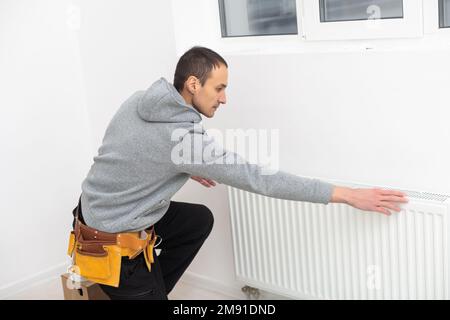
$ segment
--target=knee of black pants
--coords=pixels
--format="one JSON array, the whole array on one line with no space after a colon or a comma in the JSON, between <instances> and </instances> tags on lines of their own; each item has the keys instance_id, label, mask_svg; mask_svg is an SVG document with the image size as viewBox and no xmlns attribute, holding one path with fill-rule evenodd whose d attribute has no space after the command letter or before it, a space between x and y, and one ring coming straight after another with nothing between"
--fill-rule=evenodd
<instances>
[{"instance_id":1,"label":"knee of black pants","mask_svg":"<svg viewBox=\"0 0 450 320\"><path fill-rule=\"evenodd\" d=\"M197 216L199 220L198 225L202 226L202 231L203 235L208 236L212 229L214 224L214 218L213 214L209 208L207 206L203 205L199 205L197 212Z\"/></svg>"}]
</instances>

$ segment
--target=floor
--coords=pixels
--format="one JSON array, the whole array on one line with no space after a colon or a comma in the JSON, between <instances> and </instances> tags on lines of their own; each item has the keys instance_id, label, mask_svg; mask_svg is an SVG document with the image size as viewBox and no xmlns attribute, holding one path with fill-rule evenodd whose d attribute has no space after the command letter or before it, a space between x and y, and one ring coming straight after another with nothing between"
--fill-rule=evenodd
<instances>
[{"instance_id":1,"label":"floor","mask_svg":"<svg viewBox=\"0 0 450 320\"><path fill-rule=\"evenodd\" d=\"M238 300L242 299L243 300L247 299L246 295L242 292L242 297L230 296L212 290L208 290L198 287L193 286L184 282L182 277L175 287L169 295L169 300ZM37 284L23 292L10 297L7 299L20 300L62 300L64 299L61 281L60 277ZM259 299L263 300L272 299L278 300L281 299L287 299L289 298L271 294L261 290Z\"/></svg>"},{"instance_id":2,"label":"floor","mask_svg":"<svg viewBox=\"0 0 450 320\"><path fill-rule=\"evenodd\" d=\"M10 297L7 299L22 300L64 300L60 277L37 285L19 294ZM180 281L169 295L169 300L180 300L184 299L189 300L231 300L236 298L211 291L193 287Z\"/></svg>"}]
</instances>

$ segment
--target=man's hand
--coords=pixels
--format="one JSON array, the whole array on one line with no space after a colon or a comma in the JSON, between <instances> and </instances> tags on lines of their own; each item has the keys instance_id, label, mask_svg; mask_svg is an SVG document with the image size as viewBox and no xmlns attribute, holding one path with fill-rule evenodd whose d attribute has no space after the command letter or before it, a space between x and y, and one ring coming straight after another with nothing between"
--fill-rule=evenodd
<instances>
[{"instance_id":1,"label":"man's hand","mask_svg":"<svg viewBox=\"0 0 450 320\"><path fill-rule=\"evenodd\" d=\"M335 187L333 191L331 202L340 203L345 203L361 210L379 212L387 215L391 215L390 209L397 212L401 211L399 204L408 202L405 194L399 191L386 190L374 188L375 189L355 189L343 187Z\"/></svg>"},{"instance_id":2,"label":"man's hand","mask_svg":"<svg viewBox=\"0 0 450 320\"><path fill-rule=\"evenodd\" d=\"M207 179L197 176L191 176L191 180L192 179L198 182L204 186L209 188L210 187L216 186L216 184L213 180Z\"/></svg>"}]
</instances>

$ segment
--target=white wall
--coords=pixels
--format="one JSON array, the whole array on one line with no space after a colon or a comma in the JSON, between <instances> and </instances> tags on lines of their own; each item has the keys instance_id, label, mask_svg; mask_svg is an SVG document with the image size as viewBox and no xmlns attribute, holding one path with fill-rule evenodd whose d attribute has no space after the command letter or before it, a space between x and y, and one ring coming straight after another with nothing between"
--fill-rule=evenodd
<instances>
[{"instance_id":1,"label":"white wall","mask_svg":"<svg viewBox=\"0 0 450 320\"><path fill-rule=\"evenodd\" d=\"M119 0L98 0L92 1L80 0L81 16L80 43L82 65L86 89L87 102L93 135L93 154L96 154L102 140L106 127L121 103L137 90L147 89L152 83L162 77L172 80L176 61L171 5L170 1L142 0L127 1Z\"/></svg>"},{"instance_id":2,"label":"white wall","mask_svg":"<svg viewBox=\"0 0 450 320\"><path fill-rule=\"evenodd\" d=\"M136 90L145 89L161 76L171 78L176 61L170 1L133 1L43 0L5 0L0 2L0 127L2 154L1 158L2 178L0 211L3 221L0 225L0 298L8 296L37 282L59 274L65 269L68 236L71 226L71 213L81 191L81 182L85 177L100 144L107 124L122 102Z\"/></svg>"},{"instance_id":3,"label":"white wall","mask_svg":"<svg viewBox=\"0 0 450 320\"><path fill-rule=\"evenodd\" d=\"M0 298L28 285L30 281L41 280L54 273L66 260L65 256L72 209L75 205L81 189L79 184L89 166L89 137L76 32L68 27L66 11L69 1L52 0L30 1L3 0L0 5L0 131L2 155L0 159L2 176L0 209L2 221L0 225Z\"/></svg>"},{"instance_id":4,"label":"white wall","mask_svg":"<svg viewBox=\"0 0 450 320\"><path fill-rule=\"evenodd\" d=\"M450 135L448 100L449 48L449 35L428 35L421 39L324 42L303 42L297 38L267 37L228 39L220 39L218 16L211 15L213 4L203 0L189 1L173 0L177 54L196 44L208 46L223 54L229 65L228 103L220 108L214 119L205 121L206 127L224 129L244 128L280 129L280 168L299 175L350 182L450 194L450 166L450 151L447 147ZM220 218L221 225L216 224L216 231L189 270L226 283L232 283L234 272L233 266L229 212L226 206L226 188L220 188L200 194L183 190L185 199L204 201L210 205Z\"/></svg>"},{"instance_id":5,"label":"white wall","mask_svg":"<svg viewBox=\"0 0 450 320\"><path fill-rule=\"evenodd\" d=\"M308 53L277 55L239 56L229 56L230 72L229 106L222 109L221 126L268 128L280 128L280 167L298 174L347 181L353 181L440 193L450 193L450 182L444 178L450 175L450 168L446 165L450 160L450 151L445 147L450 139L448 100L446 96L447 79L450 68L447 52L420 52L408 51L400 52ZM235 115L238 109L240 114L239 119Z\"/></svg>"}]
</instances>

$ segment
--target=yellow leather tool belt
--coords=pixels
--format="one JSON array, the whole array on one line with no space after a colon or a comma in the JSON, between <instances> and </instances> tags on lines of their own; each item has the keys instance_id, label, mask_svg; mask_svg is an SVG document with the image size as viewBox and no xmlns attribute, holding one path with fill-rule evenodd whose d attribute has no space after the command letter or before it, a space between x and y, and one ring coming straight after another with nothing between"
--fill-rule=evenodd
<instances>
[{"instance_id":1,"label":"yellow leather tool belt","mask_svg":"<svg viewBox=\"0 0 450 320\"><path fill-rule=\"evenodd\" d=\"M83 224L77 219L75 226L75 230L71 232L68 249L68 255L72 257L73 261L72 271L91 281L102 284L118 287L119 285L121 266L121 258L125 256L133 259L143 252L148 270L151 271L151 265L154 261L153 250L156 240L156 235L153 226L149 229L141 232L117 233L106 233L87 226Z\"/></svg>"}]
</instances>

